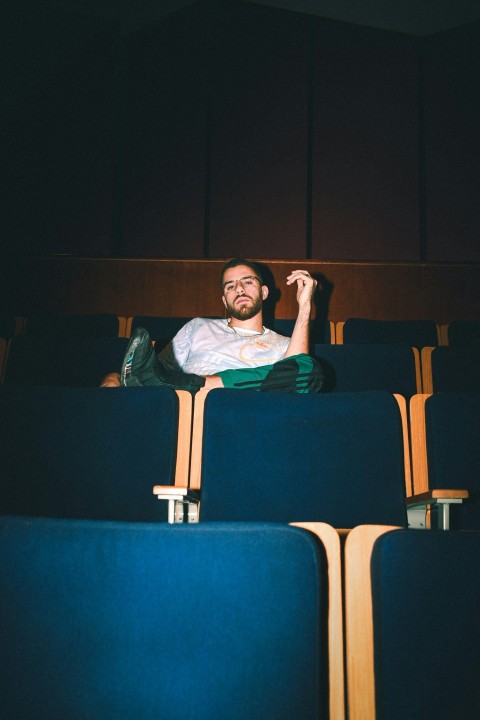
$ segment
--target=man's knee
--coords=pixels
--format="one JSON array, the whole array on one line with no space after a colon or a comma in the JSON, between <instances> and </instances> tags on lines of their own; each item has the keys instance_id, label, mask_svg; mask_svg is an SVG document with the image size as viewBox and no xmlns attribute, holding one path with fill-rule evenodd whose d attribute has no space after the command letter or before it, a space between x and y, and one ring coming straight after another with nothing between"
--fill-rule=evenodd
<instances>
[{"instance_id":1,"label":"man's knee","mask_svg":"<svg viewBox=\"0 0 480 720\"><path fill-rule=\"evenodd\" d=\"M100 384L100 387L121 387L120 377L119 373L113 372L115 373L110 373L106 376L105 376Z\"/></svg>"},{"instance_id":2,"label":"man's knee","mask_svg":"<svg viewBox=\"0 0 480 720\"><path fill-rule=\"evenodd\" d=\"M224 384L221 378L217 375L210 376L205 376L205 382L204 389L208 391L215 388L223 388Z\"/></svg>"},{"instance_id":3,"label":"man's knee","mask_svg":"<svg viewBox=\"0 0 480 720\"><path fill-rule=\"evenodd\" d=\"M271 370L262 382L261 390L269 390L285 392L304 393L313 393L320 392L324 383L324 375L322 366L316 359L306 354L299 354L284 359L274 364Z\"/></svg>"}]
</instances>

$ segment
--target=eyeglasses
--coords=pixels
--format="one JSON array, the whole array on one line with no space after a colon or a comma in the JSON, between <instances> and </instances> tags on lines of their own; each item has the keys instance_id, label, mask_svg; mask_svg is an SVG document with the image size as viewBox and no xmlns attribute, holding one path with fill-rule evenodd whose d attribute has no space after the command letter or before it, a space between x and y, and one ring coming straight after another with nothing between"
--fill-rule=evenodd
<instances>
[{"instance_id":1,"label":"eyeglasses","mask_svg":"<svg viewBox=\"0 0 480 720\"><path fill-rule=\"evenodd\" d=\"M225 292L229 293L236 290L237 284L240 283L244 288L253 285L255 281L261 282L259 278L253 275L248 275L250 276L245 276L237 280L230 280L222 284L222 287Z\"/></svg>"}]
</instances>

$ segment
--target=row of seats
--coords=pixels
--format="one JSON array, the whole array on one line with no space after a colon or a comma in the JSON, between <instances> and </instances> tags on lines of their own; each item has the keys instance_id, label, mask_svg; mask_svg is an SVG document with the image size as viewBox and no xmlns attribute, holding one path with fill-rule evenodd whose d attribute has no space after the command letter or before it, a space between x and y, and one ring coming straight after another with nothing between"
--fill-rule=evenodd
<instances>
[{"instance_id":1,"label":"row of seats","mask_svg":"<svg viewBox=\"0 0 480 720\"><path fill-rule=\"evenodd\" d=\"M407 505L445 509L438 514L443 527L480 528L478 489L480 394L454 394L416 395L411 398L409 418L405 398L381 391L308 395L230 390L199 391L193 400L190 393L163 388L122 388L118 390L29 386L0 385L0 455L1 461L0 512L9 514L137 521L175 520L176 513L205 521L324 521L337 528L351 528L365 523L407 526Z\"/></svg>"},{"instance_id":2,"label":"row of seats","mask_svg":"<svg viewBox=\"0 0 480 720\"><path fill-rule=\"evenodd\" d=\"M480 391L480 352L474 349L447 347L423 348L420 354L417 348L402 344L316 345L314 354L321 361L325 374L325 392L343 392L381 390L400 394L407 398L419 392L458 391ZM0 339L0 379L7 384L88 387L98 386L107 373L120 370L129 339L116 337L90 338L79 337L15 336L8 341Z\"/></svg>"},{"instance_id":3,"label":"row of seats","mask_svg":"<svg viewBox=\"0 0 480 720\"><path fill-rule=\"evenodd\" d=\"M471 321L459 320L443 325L430 320L422 321L390 321L359 318L350 318L345 321L335 323L327 320L313 319L310 323L312 345L318 344L403 343L420 349L426 346L449 345L457 347L480 347L480 321ZM146 327L159 345L166 344L181 327L191 318L185 317L136 316L132 317L122 317L109 313L99 313L88 315L63 315L47 314L24 317L16 317L12 315L0 315L0 336L8 339L16 335L60 335L64 337L129 337L136 327ZM274 319L270 325L274 329L287 336L291 335L295 321L291 319Z\"/></svg>"},{"instance_id":4,"label":"row of seats","mask_svg":"<svg viewBox=\"0 0 480 720\"><path fill-rule=\"evenodd\" d=\"M102 337L125 336L126 319L111 313L77 314L63 314L48 313L31 315L24 317L5 314L0 314L0 336L8 339L16 335L53 336L58 334L64 337Z\"/></svg>"},{"instance_id":5,"label":"row of seats","mask_svg":"<svg viewBox=\"0 0 480 720\"><path fill-rule=\"evenodd\" d=\"M335 326L335 343L340 344L403 342L419 349L428 346L446 346L480 348L480 321L464 320L456 320L446 324L439 324L432 321L389 321L360 318L350 318L343 322L337 322Z\"/></svg>"},{"instance_id":6,"label":"row of seats","mask_svg":"<svg viewBox=\"0 0 480 720\"><path fill-rule=\"evenodd\" d=\"M223 390L190 394L165 388L119 389L0 386L1 487L0 512L10 516L0 522L1 714L6 720L61 717L152 717L159 713L166 718L344 718L346 704L350 719L423 717L477 718L480 707L477 683L466 679L478 663L479 534L466 531L479 526L475 499L480 395L413 396L410 405L410 439L405 400L383 392L307 395ZM444 533L407 530L405 499L417 490L418 457L422 465L422 503L466 498L454 489L465 479L472 492L451 524L465 531ZM168 526L155 495L169 498L183 510L185 501L200 502L200 524ZM344 634L346 640L347 696L344 692ZM419 683L419 669L426 662L429 674ZM340 544L346 536L344 562ZM409 447L413 457L413 488Z\"/></svg>"},{"instance_id":7,"label":"row of seats","mask_svg":"<svg viewBox=\"0 0 480 720\"><path fill-rule=\"evenodd\" d=\"M107 373L120 370L129 342L127 338L115 337L57 337L42 336L17 336L4 343L4 358L2 378L3 382L10 384L85 387L93 387L98 386Z\"/></svg>"},{"instance_id":8,"label":"row of seats","mask_svg":"<svg viewBox=\"0 0 480 720\"><path fill-rule=\"evenodd\" d=\"M480 394L452 393L412 396L408 410L404 397L382 392L348 393L305 396L268 393L242 393L234 396L235 391L219 390L206 393L202 391L195 397L189 488L155 486L154 492L160 499L169 501L171 519L174 502L186 502L191 515L198 511L201 520L272 520L291 521L320 520L339 528L349 528L365 523L407 526L407 510L412 524L416 524L414 508L423 507L426 525L480 530L479 482L476 471L479 461ZM245 469L245 447L248 451L248 465Z\"/></svg>"},{"instance_id":9,"label":"row of seats","mask_svg":"<svg viewBox=\"0 0 480 720\"><path fill-rule=\"evenodd\" d=\"M186 392L176 392L167 388L124 388L120 389L0 385L0 513L57 517L136 521L167 520L167 510L156 502L151 488L161 478L163 483L185 485L188 481L192 403L191 395Z\"/></svg>"},{"instance_id":10,"label":"row of seats","mask_svg":"<svg viewBox=\"0 0 480 720\"><path fill-rule=\"evenodd\" d=\"M120 317L111 313L87 315L37 315L24 318L11 316L0 316L0 336L9 339L15 335L23 335L39 337L55 337L70 338L129 337L136 328L145 327L155 341L157 349L162 349L179 330L192 318L188 317L137 316L131 317ZM328 321L318 320L310 320L310 327L312 346L316 343L330 343L334 341L334 324ZM275 319L269 326L288 337L292 334L295 321L291 319Z\"/></svg>"},{"instance_id":11,"label":"row of seats","mask_svg":"<svg viewBox=\"0 0 480 720\"><path fill-rule=\"evenodd\" d=\"M480 532L426 532L371 525L358 526L348 534L342 559L339 534L327 524L223 523L177 526L146 523L120 523L9 517L0 520L0 633L0 709L3 720L24 720L131 718L146 720L157 716L171 720L291 720L366 720L444 718L451 720L477 720L480 714L480 687L475 678L480 661L480 583Z\"/></svg>"},{"instance_id":12,"label":"row of seats","mask_svg":"<svg viewBox=\"0 0 480 720\"><path fill-rule=\"evenodd\" d=\"M409 399L414 393L453 392L480 392L480 350L475 348L446 346L418 348L398 343L378 344L316 345L314 354L322 363L326 376L325 391L347 392L378 389L401 394Z\"/></svg>"},{"instance_id":13,"label":"row of seats","mask_svg":"<svg viewBox=\"0 0 480 720\"><path fill-rule=\"evenodd\" d=\"M447 346L422 348L420 354L418 348L398 343L386 343L384 344L316 345L314 354L322 363L325 374L325 391L344 392L374 390L384 390L410 398L414 393L453 392L480 392L480 350Z\"/></svg>"},{"instance_id":14,"label":"row of seats","mask_svg":"<svg viewBox=\"0 0 480 720\"><path fill-rule=\"evenodd\" d=\"M472 720L480 714L480 688L474 679L480 660L480 624L478 618L480 603L480 590L477 573L480 568L480 532L427 532L386 528L375 526L363 526L354 529L347 538L345 550L345 618L347 695L349 720L418 720L440 718L451 720Z\"/></svg>"}]
</instances>

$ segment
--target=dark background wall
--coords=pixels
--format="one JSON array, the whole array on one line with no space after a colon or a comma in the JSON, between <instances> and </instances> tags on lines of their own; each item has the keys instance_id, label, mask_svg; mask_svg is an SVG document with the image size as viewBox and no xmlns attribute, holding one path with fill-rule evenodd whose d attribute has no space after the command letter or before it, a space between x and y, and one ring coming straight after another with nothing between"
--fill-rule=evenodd
<instances>
[{"instance_id":1,"label":"dark background wall","mask_svg":"<svg viewBox=\"0 0 480 720\"><path fill-rule=\"evenodd\" d=\"M1 136L3 189L2 196L1 235L4 254L50 254L54 253L109 254L111 250L111 234L117 142L115 120L118 113L118 93L116 88L118 36L116 28L95 19L46 9L40 5L27 9L20 3L11 5L0 15L2 84Z\"/></svg>"},{"instance_id":2,"label":"dark background wall","mask_svg":"<svg viewBox=\"0 0 480 720\"><path fill-rule=\"evenodd\" d=\"M245 3L195 4L127 34L112 20L60 10L10 5L2 14L3 97L2 165L5 184L1 229L3 257L63 254L79 256L166 258L212 258L238 255L335 261L479 262L480 132L480 23L422 38Z\"/></svg>"},{"instance_id":3,"label":"dark background wall","mask_svg":"<svg viewBox=\"0 0 480 720\"><path fill-rule=\"evenodd\" d=\"M480 255L480 23L471 25L428 38L426 42L425 77L425 114L426 118L425 173L426 257L432 261L479 261Z\"/></svg>"}]
</instances>

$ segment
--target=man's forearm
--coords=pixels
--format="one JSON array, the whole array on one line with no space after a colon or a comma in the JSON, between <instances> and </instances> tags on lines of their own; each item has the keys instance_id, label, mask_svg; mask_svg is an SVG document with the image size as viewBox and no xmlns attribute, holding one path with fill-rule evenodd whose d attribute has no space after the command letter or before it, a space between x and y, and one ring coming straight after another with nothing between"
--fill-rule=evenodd
<instances>
[{"instance_id":1,"label":"man's forearm","mask_svg":"<svg viewBox=\"0 0 480 720\"><path fill-rule=\"evenodd\" d=\"M309 323L311 311L311 303L304 303L299 309L296 321L285 357L288 357L300 354L309 354L309 333L310 325Z\"/></svg>"}]
</instances>

